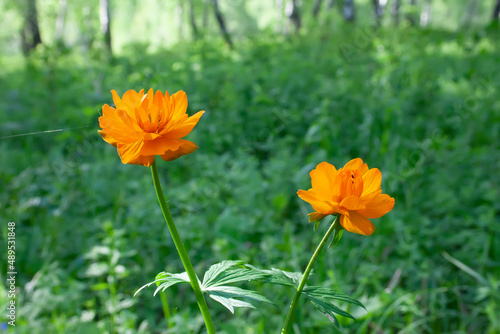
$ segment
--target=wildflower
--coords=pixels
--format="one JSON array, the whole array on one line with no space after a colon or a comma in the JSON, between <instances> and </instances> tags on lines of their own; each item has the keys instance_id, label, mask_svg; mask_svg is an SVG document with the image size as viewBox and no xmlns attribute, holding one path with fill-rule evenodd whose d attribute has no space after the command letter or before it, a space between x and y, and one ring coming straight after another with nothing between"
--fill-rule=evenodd
<instances>
[{"instance_id":1,"label":"wildflower","mask_svg":"<svg viewBox=\"0 0 500 334\"><path fill-rule=\"evenodd\" d=\"M151 88L145 95L143 90L137 92L133 90L127 91L121 99L116 92L112 89L113 99L116 109L106 104L103 106L102 115L99 119L99 124L102 129L99 133L105 141L117 148L121 161L125 164L131 164L147 166L151 166L155 160L156 154L166 161L170 161L193 152L199 147L192 142L181 138L189 134L205 111L201 111L190 117L186 113L188 101L185 92L180 91L170 96L168 90L164 95L159 91L154 92Z\"/></svg>"},{"instance_id":2,"label":"wildflower","mask_svg":"<svg viewBox=\"0 0 500 334\"><path fill-rule=\"evenodd\" d=\"M309 214L309 222L318 221L331 214L340 215L340 224L347 231L364 235L371 235L376 227L367 219L380 218L394 208L395 199L386 194L382 194L381 185L382 173L376 168L370 169L359 157L350 161L342 168L338 170L332 165L326 162L319 163L316 168L310 172L312 188L308 190L299 190L297 194L302 199L311 204L315 212Z\"/></svg>"}]
</instances>

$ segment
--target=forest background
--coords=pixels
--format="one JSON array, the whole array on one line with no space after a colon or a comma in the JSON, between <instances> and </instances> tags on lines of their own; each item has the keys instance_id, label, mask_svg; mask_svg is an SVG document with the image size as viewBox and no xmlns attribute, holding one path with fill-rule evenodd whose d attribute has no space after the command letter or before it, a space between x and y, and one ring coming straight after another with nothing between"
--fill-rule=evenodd
<instances>
[{"instance_id":1,"label":"forest background","mask_svg":"<svg viewBox=\"0 0 500 334\"><path fill-rule=\"evenodd\" d=\"M174 287L166 291L172 313L169 323L165 322L159 297L150 288L133 297L134 292L161 271L180 272L182 267L161 216L148 169L121 164L115 149L100 139L97 122L103 103L112 103L110 89L122 94L128 89L185 90L189 99L188 112L207 111L189 138L201 146L195 153L159 167L173 215L199 275L215 262L237 258L255 266L301 272L328 224L322 224L316 234L306 218L311 207L296 196L296 190L310 188L309 171L324 160L339 166L358 156L384 173L382 188L397 200L393 212L375 221L377 229L371 237L345 233L339 247L322 252L310 282L330 287L359 299L368 309L348 308L357 320L339 317L343 333L500 333L500 97L499 1L459 0L354 0L246 0L225 1L93 0L0 0L0 249L7 250L8 222L16 222L16 333L201 333L204 325L188 287ZM237 309L234 316L214 301L208 300L219 333L278 333L293 291L254 283L249 285L279 305L260 305L258 310ZM329 320L304 301L293 333L330 333L334 330ZM15 331L7 325L8 290L7 255L1 260L0 331Z\"/></svg>"}]
</instances>

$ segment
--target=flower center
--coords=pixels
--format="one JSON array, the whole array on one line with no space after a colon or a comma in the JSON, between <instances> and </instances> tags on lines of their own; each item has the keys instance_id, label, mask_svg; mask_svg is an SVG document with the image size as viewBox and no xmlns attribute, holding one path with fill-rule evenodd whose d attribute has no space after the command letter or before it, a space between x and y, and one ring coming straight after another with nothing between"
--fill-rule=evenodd
<instances>
[{"instance_id":1,"label":"flower center","mask_svg":"<svg viewBox=\"0 0 500 334\"><path fill-rule=\"evenodd\" d=\"M145 111L144 108L141 114L141 110L136 109L136 116L137 122L141 129L146 133L157 133L161 130L160 127L162 119L164 115L163 110L158 108L154 105L153 105Z\"/></svg>"},{"instance_id":2,"label":"flower center","mask_svg":"<svg viewBox=\"0 0 500 334\"><path fill-rule=\"evenodd\" d=\"M361 196L363 189L363 180L361 175L358 170L345 170L341 172L342 181L341 192L343 196L341 197L345 197L353 195L358 197Z\"/></svg>"}]
</instances>

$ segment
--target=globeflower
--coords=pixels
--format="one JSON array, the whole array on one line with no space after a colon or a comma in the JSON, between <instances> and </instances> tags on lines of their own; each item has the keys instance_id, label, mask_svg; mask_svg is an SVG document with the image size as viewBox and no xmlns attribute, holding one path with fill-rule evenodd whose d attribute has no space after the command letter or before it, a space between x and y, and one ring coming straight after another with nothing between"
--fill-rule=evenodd
<instances>
[{"instance_id":1,"label":"globeflower","mask_svg":"<svg viewBox=\"0 0 500 334\"><path fill-rule=\"evenodd\" d=\"M99 119L99 124L102 129L99 133L105 141L117 148L118 153L123 163L147 166L154 164L156 154L166 161L171 161L195 151L199 147L192 142L181 138L189 134L205 111L200 111L189 118L186 112L188 101L184 91L180 91L170 96L168 91L164 93L150 89L145 95L143 90L137 92L129 89L120 99L116 91L112 90L113 99L115 108L105 104L102 110L102 115Z\"/></svg>"},{"instance_id":2,"label":"globeflower","mask_svg":"<svg viewBox=\"0 0 500 334\"><path fill-rule=\"evenodd\" d=\"M338 170L332 165L326 162L319 163L316 168L310 172L312 188L308 190L300 190L296 193L303 200L311 204L315 212L309 214L309 222L321 220L328 215L340 215L340 224L346 231L364 235L371 235L376 228L369 219L381 217L393 209L396 200L386 194L382 194L381 185L382 173L376 168L369 169L367 164L359 157L350 161Z\"/></svg>"}]
</instances>

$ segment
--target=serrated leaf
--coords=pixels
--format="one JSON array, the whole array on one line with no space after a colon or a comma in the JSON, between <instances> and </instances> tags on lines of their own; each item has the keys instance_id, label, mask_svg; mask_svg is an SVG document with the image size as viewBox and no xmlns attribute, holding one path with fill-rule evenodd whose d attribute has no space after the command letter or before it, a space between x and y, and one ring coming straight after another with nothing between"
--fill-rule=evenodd
<instances>
[{"instance_id":1,"label":"serrated leaf","mask_svg":"<svg viewBox=\"0 0 500 334\"><path fill-rule=\"evenodd\" d=\"M261 302L273 303L265 297L253 291L230 286L212 286L205 290L211 298L217 301L230 310L234 315L234 307L256 308L248 302L237 299L236 298L248 299Z\"/></svg>"},{"instance_id":2,"label":"serrated leaf","mask_svg":"<svg viewBox=\"0 0 500 334\"><path fill-rule=\"evenodd\" d=\"M245 281L260 280L267 276L261 271L249 266L242 267L242 261L224 261L210 267L208 271L205 273L202 288L203 289L213 286L218 286Z\"/></svg>"},{"instance_id":3,"label":"serrated leaf","mask_svg":"<svg viewBox=\"0 0 500 334\"><path fill-rule=\"evenodd\" d=\"M179 274L175 274L162 272L157 275L155 280L151 282L146 284L140 288L135 292L134 296L138 294L142 290L156 283L157 287L153 295L155 296L160 290L164 291L168 288L176 284L181 283L190 283L189 277L186 272ZM164 282L160 284L160 282Z\"/></svg>"},{"instance_id":4,"label":"serrated leaf","mask_svg":"<svg viewBox=\"0 0 500 334\"><path fill-rule=\"evenodd\" d=\"M259 269L259 271L265 274L267 282L280 285L290 286L296 288L297 288L299 283L302 278L303 274L298 272L289 272L274 268L270 270L265 270Z\"/></svg>"},{"instance_id":5,"label":"serrated leaf","mask_svg":"<svg viewBox=\"0 0 500 334\"><path fill-rule=\"evenodd\" d=\"M209 294L209 297L218 302L224 306L233 314L234 314L234 307L238 307L255 308L252 304L242 301L237 300L233 298L228 298L221 296L217 294Z\"/></svg>"},{"instance_id":6,"label":"serrated leaf","mask_svg":"<svg viewBox=\"0 0 500 334\"><path fill-rule=\"evenodd\" d=\"M219 277L223 275L224 275L225 271L232 267L235 267L242 264L243 262L239 260L237 261L223 261L219 263L213 265L205 272L202 285L206 287L210 286L216 282Z\"/></svg>"},{"instance_id":7,"label":"serrated leaf","mask_svg":"<svg viewBox=\"0 0 500 334\"><path fill-rule=\"evenodd\" d=\"M335 316L337 314L354 319L352 315L333 304L330 300L338 300L348 302L364 308L366 311L366 308L358 301L344 294L336 292L332 289L323 287L311 286L313 287L306 287L303 291L307 298L312 302L315 307L324 314L339 328L339 324Z\"/></svg>"},{"instance_id":8,"label":"serrated leaf","mask_svg":"<svg viewBox=\"0 0 500 334\"><path fill-rule=\"evenodd\" d=\"M357 300L345 294L336 292L332 289L324 287L313 286L309 286L304 288L303 293L307 295L311 296L315 298L328 299L338 300L350 303L361 307L366 310L365 306Z\"/></svg>"},{"instance_id":9,"label":"serrated leaf","mask_svg":"<svg viewBox=\"0 0 500 334\"><path fill-rule=\"evenodd\" d=\"M161 279L165 282L159 285L153 294L154 297L160 290L163 292L168 288L174 285L181 283L190 283L190 280L186 272L183 273L179 274L172 274L172 276L167 278Z\"/></svg>"},{"instance_id":10,"label":"serrated leaf","mask_svg":"<svg viewBox=\"0 0 500 334\"><path fill-rule=\"evenodd\" d=\"M239 268L235 269L226 271L223 275L218 276L214 281L213 279L209 286L218 286L245 281L260 280L265 278L265 274L258 271L247 268Z\"/></svg>"},{"instance_id":11,"label":"serrated leaf","mask_svg":"<svg viewBox=\"0 0 500 334\"><path fill-rule=\"evenodd\" d=\"M257 301L264 302L272 304L270 300L256 292L251 290L243 289L238 287L226 286L215 286L217 287L212 286L205 290L209 293L215 293L227 297L244 298L251 299Z\"/></svg>"},{"instance_id":12,"label":"serrated leaf","mask_svg":"<svg viewBox=\"0 0 500 334\"><path fill-rule=\"evenodd\" d=\"M319 300L309 297L309 298L316 309L317 309L321 312L333 323L336 328L340 330L340 325L333 311L330 309L328 304L323 301Z\"/></svg>"},{"instance_id":13,"label":"serrated leaf","mask_svg":"<svg viewBox=\"0 0 500 334\"><path fill-rule=\"evenodd\" d=\"M253 291L226 285L243 281L260 280L264 278L268 275L263 271L250 266L243 266L243 261L224 261L211 266L205 274L201 288L203 291L208 293L211 298L225 306L230 312L234 313L234 308L239 307L256 308L247 301L239 300L241 299L249 299L254 301L272 303L267 298Z\"/></svg>"},{"instance_id":14,"label":"serrated leaf","mask_svg":"<svg viewBox=\"0 0 500 334\"><path fill-rule=\"evenodd\" d=\"M332 318L335 319L335 314L338 314L343 316L349 318L356 320L353 316L340 308L334 305L326 299L321 298L317 298L306 294L306 295L316 308L326 315L330 317L327 317L333 322Z\"/></svg>"}]
</instances>

